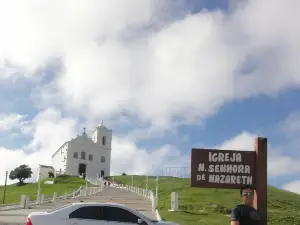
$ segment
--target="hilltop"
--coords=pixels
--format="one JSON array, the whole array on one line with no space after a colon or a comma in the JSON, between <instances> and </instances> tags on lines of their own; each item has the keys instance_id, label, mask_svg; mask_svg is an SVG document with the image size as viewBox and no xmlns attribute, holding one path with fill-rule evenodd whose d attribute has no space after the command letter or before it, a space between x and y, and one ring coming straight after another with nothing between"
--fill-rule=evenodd
<instances>
[{"instance_id":1,"label":"hilltop","mask_svg":"<svg viewBox=\"0 0 300 225\"><path fill-rule=\"evenodd\" d=\"M160 177L159 184L159 203L158 207L161 217L166 220L176 222L180 224L191 225L219 225L227 222L229 225L229 214L231 210L236 204L240 203L238 190L216 189L194 188L190 188L190 179L185 179L170 177ZM268 189L268 225L292 225L300 223L300 195L299 195L269 186ZM182 212L167 212L171 205L170 200L171 192L178 192L179 198L179 208ZM126 184L131 185L132 175L128 175L126 176L114 176L115 181L121 184ZM145 188L146 181L145 176L134 176L134 186ZM155 192L155 177L148 177L148 187Z\"/></svg>"},{"instance_id":2,"label":"hilltop","mask_svg":"<svg viewBox=\"0 0 300 225\"><path fill-rule=\"evenodd\" d=\"M68 194L72 192L73 189L77 189L81 186L85 185L85 180L79 177L62 175L54 179L47 178L47 179L41 181L41 194L45 194L45 198L49 198L53 197L53 192L57 192L58 196L62 196L66 191ZM21 186L17 186L16 184L9 185L7 186L6 199L5 203L19 203L21 194L25 194L29 196L31 200L36 200L37 195L38 183L25 183L25 184ZM2 203L4 187L0 185L0 206ZM54 180L56 184L45 184L43 183L47 180Z\"/></svg>"}]
</instances>

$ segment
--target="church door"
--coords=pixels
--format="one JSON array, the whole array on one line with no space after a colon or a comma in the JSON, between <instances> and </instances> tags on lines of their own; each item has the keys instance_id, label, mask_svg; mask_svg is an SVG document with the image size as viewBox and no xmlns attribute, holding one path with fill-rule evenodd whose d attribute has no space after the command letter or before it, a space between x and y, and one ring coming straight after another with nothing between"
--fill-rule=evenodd
<instances>
[{"instance_id":1,"label":"church door","mask_svg":"<svg viewBox=\"0 0 300 225\"><path fill-rule=\"evenodd\" d=\"M85 178L86 172L86 164L80 163L78 167L78 171L79 175L83 175Z\"/></svg>"}]
</instances>

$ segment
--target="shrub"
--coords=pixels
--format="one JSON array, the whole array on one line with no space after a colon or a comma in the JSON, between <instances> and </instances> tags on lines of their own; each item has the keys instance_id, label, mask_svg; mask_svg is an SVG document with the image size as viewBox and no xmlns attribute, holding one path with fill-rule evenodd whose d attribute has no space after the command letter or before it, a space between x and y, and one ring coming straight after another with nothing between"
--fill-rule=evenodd
<instances>
[{"instance_id":1,"label":"shrub","mask_svg":"<svg viewBox=\"0 0 300 225\"><path fill-rule=\"evenodd\" d=\"M48 172L48 177L50 178L54 178L55 177L53 172L51 171Z\"/></svg>"}]
</instances>

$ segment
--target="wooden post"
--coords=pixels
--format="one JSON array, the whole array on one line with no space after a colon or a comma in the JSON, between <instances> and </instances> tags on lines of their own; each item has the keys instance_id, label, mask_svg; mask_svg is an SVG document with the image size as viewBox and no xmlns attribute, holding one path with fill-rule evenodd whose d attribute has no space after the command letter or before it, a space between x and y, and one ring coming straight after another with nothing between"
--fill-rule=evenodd
<instances>
[{"instance_id":1,"label":"wooden post","mask_svg":"<svg viewBox=\"0 0 300 225\"><path fill-rule=\"evenodd\" d=\"M2 204L5 204L6 192L7 187L7 183L8 171L6 171L5 179L4 192L3 197Z\"/></svg>"},{"instance_id":2,"label":"wooden post","mask_svg":"<svg viewBox=\"0 0 300 225\"><path fill-rule=\"evenodd\" d=\"M267 225L267 138L259 137L258 136L255 140L256 163L256 191L254 199L254 208L256 208L257 209L261 219L262 225Z\"/></svg>"}]
</instances>

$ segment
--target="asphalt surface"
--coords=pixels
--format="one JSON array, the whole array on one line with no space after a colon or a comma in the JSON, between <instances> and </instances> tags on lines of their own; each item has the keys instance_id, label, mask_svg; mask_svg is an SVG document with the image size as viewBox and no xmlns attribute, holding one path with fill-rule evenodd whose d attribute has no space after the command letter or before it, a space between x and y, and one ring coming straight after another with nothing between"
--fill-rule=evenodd
<instances>
[{"instance_id":1,"label":"asphalt surface","mask_svg":"<svg viewBox=\"0 0 300 225\"><path fill-rule=\"evenodd\" d=\"M49 209L54 208L74 202L79 202L80 200L86 202L108 202L124 204L131 208L133 208L137 210L152 219L156 219L154 211L152 213L151 203L150 199L144 197L132 192L121 189L109 187L105 187L104 191L92 196L80 197L80 198L64 200L57 201L56 203L47 203L40 205L31 206L31 209L19 209L4 211L0 211L0 225L18 225L20 224L25 225L27 217L30 212L41 212L46 211Z\"/></svg>"}]
</instances>

